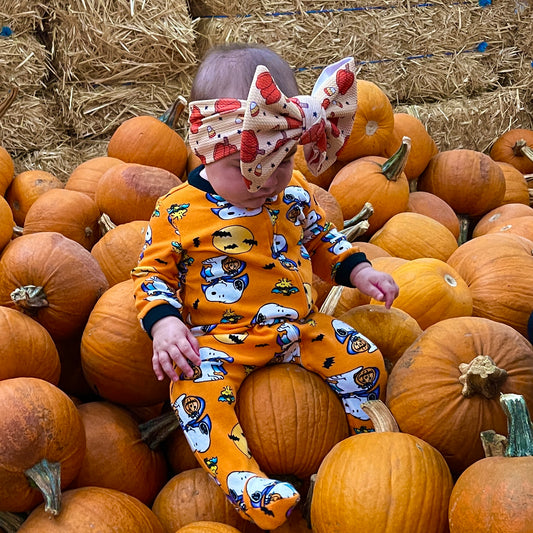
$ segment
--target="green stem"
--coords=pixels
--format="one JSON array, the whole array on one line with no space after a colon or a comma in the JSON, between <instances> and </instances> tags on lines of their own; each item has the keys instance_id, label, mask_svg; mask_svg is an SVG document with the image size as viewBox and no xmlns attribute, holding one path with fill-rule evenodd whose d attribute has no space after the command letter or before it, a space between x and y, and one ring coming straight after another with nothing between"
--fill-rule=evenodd
<instances>
[{"instance_id":1,"label":"green stem","mask_svg":"<svg viewBox=\"0 0 533 533\"><path fill-rule=\"evenodd\" d=\"M460 231L459 232L458 244L459 246L463 244L467 241L469 236L470 222L470 218L466 215L458 215Z\"/></svg>"},{"instance_id":2,"label":"green stem","mask_svg":"<svg viewBox=\"0 0 533 533\"><path fill-rule=\"evenodd\" d=\"M170 108L166 110L164 114L158 119L175 130L179 119L183 111L187 106L187 102L185 98L180 95Z\"/></svg>"},{"instance_id":3,"label":"green stem","mask_svg":"<svg viewBox=\"0 0 533 533\"><path fill-rule=\"evenodd\" d=\"M0 528L7 533L16 533L19 529L26 518L26 515L9 512L0 512Z\"/></svg>"},{"instance_id":4,"label":"green stem","mask_svg":"<svg viewBox=\"0 0 533 533\"><path fill-rule=\"evenodd\" d=\"M500 403L507 417L508 431L508 444L504 456L511 457L533 456L533 427L527 405L523 396L516 394L509 393L500 395Z\"/></svg>"},{"instance_id":5,"label":"green stem","mask_svg":"<svg viewBox=\"0 0 533 533\"><path fill-rule=\"evenodd\" d=\"M53 463L49 463L45 458L24 472L31 485L40 490L43 495L45 503L45 511L54 515L58 515L61 507L61 466L59 462Z\"/></svg>"},{"instance_id":6,"label":"green stem","mask_svg":"<svg viewBox=\"0 0 533 533\"><path fill-rule=\"evenodd\" d=\"M382 166L382 172L389 181L397 181L403 171L404 170L411 147L411 139L405 135L402 139L402 143L400 147Z\"/></svg>"}]
</instances>

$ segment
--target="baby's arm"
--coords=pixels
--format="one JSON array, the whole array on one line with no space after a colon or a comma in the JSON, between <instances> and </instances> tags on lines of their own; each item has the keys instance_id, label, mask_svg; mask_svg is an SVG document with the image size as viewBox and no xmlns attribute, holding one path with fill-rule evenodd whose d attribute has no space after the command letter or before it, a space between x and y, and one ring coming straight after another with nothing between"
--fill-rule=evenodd
<instances>
[{"instance_id":1,"label":"baby's arm","mask_svg":"<svg viewBox=\"0 0 533 533\"><path fill-rule=\"evenodd\" d=\"M199 366L201 362L199 351L199 345L197 340L192 334L187 326L177 316L167 316L157 321L151 328L151 334L153 338L153 349L152 364L154 372L159 380L163 380L165 374L173 381L177 381L179 377L173 366L173 362L188 377L193 377L193 370L188 362Z\"/></svg>"},{"instance_id":2,"label":"baby's arm","mask_svg":"<svg viewBox=\"0 0 533 533\"><path fill-rule=\"evenodd\" d=\"M387 273L375 270L368 262L357 264L350 273L350 280L353 286L358 288L363 293L379 301L385 302L385 307L390 308L395 298L398 296L399 288L392 277Z\"/></svg>"}]
</instances>

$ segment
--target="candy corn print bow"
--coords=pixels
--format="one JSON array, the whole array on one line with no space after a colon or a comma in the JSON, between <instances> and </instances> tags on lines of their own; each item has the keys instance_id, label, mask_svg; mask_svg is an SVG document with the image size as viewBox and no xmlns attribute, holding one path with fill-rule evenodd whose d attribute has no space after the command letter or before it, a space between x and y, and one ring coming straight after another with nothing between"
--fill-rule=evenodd
<instances>
[{"instance_id":1,"label":"candy corn print bow","mask_svg":"<svg viewBox=\"0 0 533 533\"><path fill-rule=\"evenodd\" d=\"M203 164L210 163L240 151L240 166L245 183L251 192L259 190L296 143L304 144L304 152L309 169L317 176L335 162L337 155L351 132L357 103L357 91L353 58L346 58L322 70L310 96L302 95L288 98L280 91L266 67L261 65L257 67L247 100L226 98L191 102L189 106L189 143L193 151L201 160Z\"/></svg>"}]
</instances>

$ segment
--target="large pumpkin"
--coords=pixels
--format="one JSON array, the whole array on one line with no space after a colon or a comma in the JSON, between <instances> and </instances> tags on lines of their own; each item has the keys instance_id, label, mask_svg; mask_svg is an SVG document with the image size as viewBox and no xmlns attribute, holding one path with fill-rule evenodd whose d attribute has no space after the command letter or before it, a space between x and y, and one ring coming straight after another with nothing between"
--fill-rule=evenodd
<instances>
[{"instance_id":1,"label":"large pumpkin","mask_svg":"<svg viewBox=\"0 0 533 533\"><path fill-rule=\"evenodd\" d=\"M528 183L522 173L511 164L503 162L497 162L504 174L506 187L505 188L505 194L502 202L505 204L510 203L521 203L529 206L530 201L529 198L529 192Z\"/></svg>"},{"instance_id":2,"label":"large pumpkin","mask_svg":"<svg viewBox=\"0 0 533 533\"><path fill-rule=\"evenodd\" d=\"M486 213L476 224L473 229L472 237L477 237L489 233L493 229L501 226L506 221L513 218L533 215L533 208L528 205L525 205L521 203L506 203Z\"/></svg>"},{"instance_id":3,"label":"large pumpkin","mask_svg":"<svg viewBox=\"0 0 533 533\"><path fill-rule=\"evenodd\" d=\"M3 196L0 196L0 252L2 251L12 238L14 234L14 227L15 225L11 209L9 205Z\"/></svg>"},{"instance_id":4,"label":"large pumpkin","mask_svg":"<svg viewBox=\"0 0 533 533\"><path fill-rule=\"evenodd\" d=\"M493 144L489 153L491 158L497 161L502 161L512 165L524 174L533 173L533 130L521 128L513 128L500 136Z\"/></svg>"},{"instance_id":5,"label":"large pumpkin","mask_svg":"<svg viewBox=\"0 0 533 533\"><path fill-rule=\"evenodd\" d=\"M447 262L456 270L469 286L473 299L473 315L487 318L510 325L522 334L527 336L527 323L533 308L533 242L517 235L499 232L480 236L465 242L450 256Z\"/></svg>"},{"instance_id":6,"label":"large pumpkin","mask_svg":"<svg viewBox=\"0 0 533 533\"><path fill-rule=\"evenodd\" d=\"M14 164L12 159L9 153L0 145L0 195L3 196L11 183L13 179L14 175Z\"/></svg>"},{"instance_id":7,"label":"large pumpkin","mask_svg":"<svg viewBox=\"0 0 533 533\"><path fill-rule=\"evenodd\" d=\"M522 216L509 219L503 222L499 225L495 225L494 227L487 231L487 233L502 233L518 235L530 240L533 240L533 217L529 215L525 216Z\"/></svg>"},{"instance_id":8,"label":"large pumpkin","mask_svg":"<svg viewBox=\"0 0 533 533\"><path fill-rule=\"evenodd\" d=\"M89 316L82 336L81 347L81 361L84 374L92 389L103 398L122 405L143 406L152 405L168 399L168 379L159 382L153 371L151 362L152 354L152 342L146 333L142 330L138 320L133 297L133 282L130 278L109 288L96 303Z\"/></svg>"},{"instance_id":9,"label":"large pumpkin","mask_svg":"<svg viewBox=\"0 0 533 533\"><path fill-rule=\"evenodd\" d=\"M94 200L97 185L99 180L103 173L113 166L124 162L119 159L111 157L101 156L89 159L78 165L70 174L65 184L65 189L81 192L89 196Z\"/></svg>"},{"instance_id":10,"label":"large pumpkin","mask_svg":"<svg viewBox=\"0 0 533 533\"><path fill-rule=\"evenodd\" d=\"M237 403L237 413L251 453L263 471L268 475L292 475L304 479L316 472L323 458L336 443L348 436L349 430L343 406L331 388L316 374L294 364L277 364L258 369L247 377L240 387ZM287 398L291 398L291 402L287 402Z\"/></svg>"},{"instance_id":11,"label":"large pumpkin","mask_svg":"<svg viewBox=\"0 0 533 533\"><path fill-rule=\"evenodd\" d=\"M0 420L0 511L23 512L30 511L43 500L44 492L46 507L55 515L59 510L59 482L62 489L68 487L80 469L85 451L85 436L82 422L75 405L71 399L54 385L41 379L26 377L19 377L0 381L0 402L2 409ZM30 480L40 480L41 492ZM56 463L59 472L53 468Z\"/></svg>"},{"instance_id":12,"label":"large pumpkin","mask_svg":"<svg viewBox=\"0 0 533 533\"><path fill-rule=\"evenodd\" d=\"M441 321L426 329L404 353L393 368L389 376L386 395L387 403L402 431L419 437L438 449L446 459L453 473L459 474L470 465L484 456L480 436L481 431L489 429L502 433L506 431L506 418L499 405L500 393L513 392L524 395L528 402L533 402L533 347L525 338L509 326L488 319L476 317L457 317Z\"/></svg>"},{"instance_id":13,"label":"large pumpkin","mask_svg":"<svg viewBox=\"0 0 533 533\"><path fill-rule=\"evenodd\" d=\"M80 244L56 232L40 232L33 234L20 236L12 241L5 249L0 260L0 305L21 310L42 324L55 340L71 337L82 330L95 303L108 286L107 282L95 258Z\"/></svg>"},{"instance_id":14,"label":"large pumpkin","mask_svg":"<svg viewBox=\"0 0 533 533\"><path fill-rule=\"evenodd\" d=\"M53 519L45 512L42 506L36 508L28 517L18 531L24 533L48 533L85 532L93 531L101 533L166 533L160 522L151 510L137 499L127 494L113 489L97 487L84 487L63 492L61 513Z\"/></svg>"},{"instance_id":15,"label":"large pumpkin","mask_svg":"<svg viewBox=\"0 0 533 533\"><path fill-rule=\"evenodd\" d=\"M111 138L108 145L107 155L125 162L158 167L167 170L179 177L183 175L187 161L187 149L183 140L177 132L163 122L154 117L148 116L138 116L125 121L116 129Z\"/></svg>"},{"instance_id":16,"label":"large pumpkin","mask_svg":"<svg viewBox=\"0 0 533 533\"><path fill-rule=\"evenodd\" d=\"M384 154L385 148L391 139L394 126L394 112L391 104L386 94L373 82L366 80L357 80L357 108L353 125L348 139L338 155L338 159L342 162L348 162L363 156Z\"/></svg>"}]
</instances>

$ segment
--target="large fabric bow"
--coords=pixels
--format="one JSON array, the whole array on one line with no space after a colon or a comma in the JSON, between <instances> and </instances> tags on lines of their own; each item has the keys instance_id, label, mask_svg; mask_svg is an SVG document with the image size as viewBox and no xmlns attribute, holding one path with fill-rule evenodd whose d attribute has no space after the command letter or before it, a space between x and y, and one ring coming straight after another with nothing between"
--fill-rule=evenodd
<instances>
[{"instance_id":1,"label":"large fabric bow","mask_svg":"<svg viewBox=\"0 0 533 533\"><path fill-rule=\"evenodd\" d=\"M190 103L190 121L189 140L191 148L204 164L218 160L240 150L240 160L241 172L248 188L252 192L261 188L296 143L304 144L304 154L309 168L316 176L334 163L339 152L350 134L357 105L357 91L353 58L346 58L322 70L310 96L302 95L287 98L277 86L267 68L261 64L257 67L247 100L225 99L194 102Z\"/></svg>"}]
</instances>

